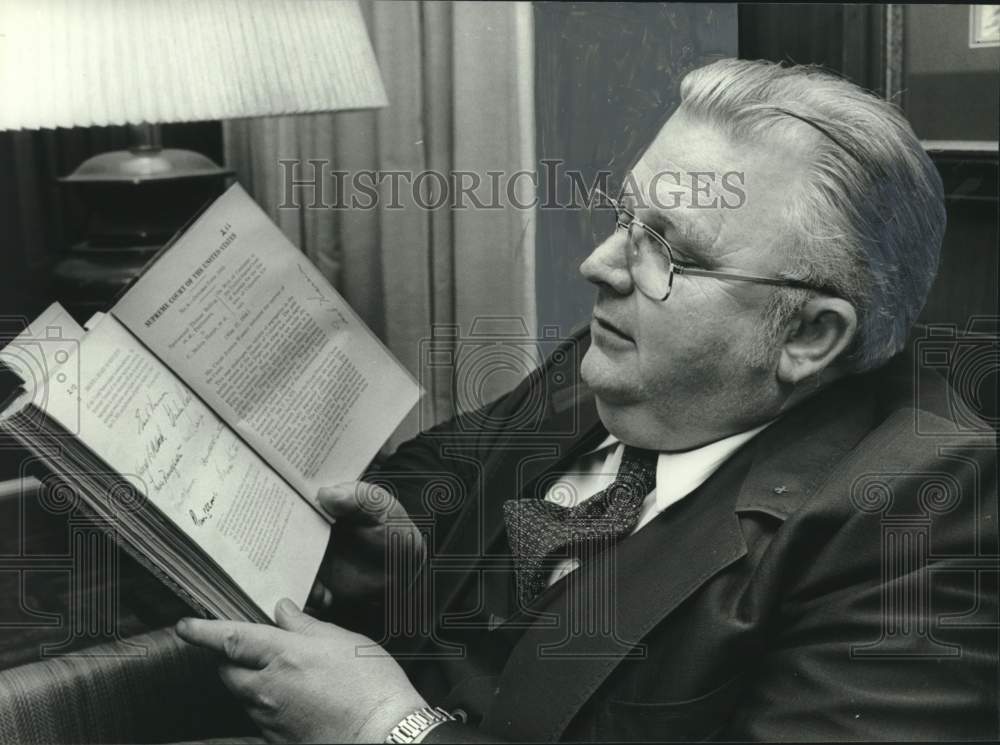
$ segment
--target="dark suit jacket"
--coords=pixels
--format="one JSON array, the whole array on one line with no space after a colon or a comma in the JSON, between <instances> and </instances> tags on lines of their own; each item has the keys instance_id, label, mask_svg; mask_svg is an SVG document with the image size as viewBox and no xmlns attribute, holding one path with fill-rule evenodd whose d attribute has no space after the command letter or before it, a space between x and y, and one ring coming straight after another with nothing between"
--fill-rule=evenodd
<instances>
[{"instance_id":1,"label":"dark suit jacket","mask_svg":"<svg viewBox=\"0 0 1000 745\"><path fill-rule=\"evenodd\" d=\"M539 498L569 461L607 436L577 375L578 364L589 338L581 334L508 395L473 414L448 422L402 446L372 479L390 486L430 537L431 558L411 597L413 615L395 619L390 644L430 703L465 710L471 724L491 738L518 740L607 740L998 739L998 664L996 459L992 438L966 433L947 417L952 395L944 380L922 372L916 392L910 362L902 356L878 372L844 379L797 407L739 450L703 485L640 530L551 587L527 609L517 609L500 505L510 497ZM462 740L463 728L444 725L431 738Z\"/></svg>"}]
</instances>

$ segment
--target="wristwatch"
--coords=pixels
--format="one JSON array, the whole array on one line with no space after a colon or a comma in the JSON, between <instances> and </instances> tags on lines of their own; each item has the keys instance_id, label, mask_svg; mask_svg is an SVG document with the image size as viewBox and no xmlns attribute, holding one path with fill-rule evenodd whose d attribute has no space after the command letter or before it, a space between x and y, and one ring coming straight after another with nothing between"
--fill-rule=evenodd
<instances>
[{"instance_id":1,"label":"wristwatch","mask_svg":"<svg viewBox=\"0 0 1000 745\"><path fill-rule=\"evenodd\" d=\"M408 715L396 725L386 738L385 742L398 744L419 742L425 734L438 725L450 721L461 721L458 717L454 716L441 707L424 707Z\"/></svg>"}]
</instances>

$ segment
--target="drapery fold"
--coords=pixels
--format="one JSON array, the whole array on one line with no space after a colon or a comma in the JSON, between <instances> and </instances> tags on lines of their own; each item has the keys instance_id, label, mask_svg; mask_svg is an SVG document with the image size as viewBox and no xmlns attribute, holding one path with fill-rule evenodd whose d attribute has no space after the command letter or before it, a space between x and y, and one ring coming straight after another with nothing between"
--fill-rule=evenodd
<instances>
[{"instance_id":1,"label":"drapery fold","mask_svg":"<svg viewBox=\"0 0 1000 745\"><path fill-rule=\"evenodd\" d=\"M406 2L362 3L389 100L389 108L373 111L234 121L224 123L227 165L294 243L300 247L427 390L423 402L394 435L392 445L437 421L506 391L511 380L487 375L471 397L455 401L454 364L427 364L427 345L432 329L458 325L444 344L457 351L477 318L500 316L520 318L529 332L535 330L534 283L534 209L513 207L508 196L528 205L535 197L534 183L526 176L507 183L517 171L535 173L531 4L496 2ZM415 195L412 185L418 174L434 171L452 181L455 170L478 174L485 186L476 194L496 200L497 209L481 209L468 199L434 208L441 179L427 176ZM377 186L379 204L372 208L329 209L322 204L347 203L352 190L339 194L332 170L345 174L348 181L362 171L404 174L383 179ZM322 172L319 199L311 186L298 188L295 208L285 199L290 171L295 178L313 180L317 166ZM487 171L503 172L498 195L489 190Z\"/></svg>"}]
</instances>

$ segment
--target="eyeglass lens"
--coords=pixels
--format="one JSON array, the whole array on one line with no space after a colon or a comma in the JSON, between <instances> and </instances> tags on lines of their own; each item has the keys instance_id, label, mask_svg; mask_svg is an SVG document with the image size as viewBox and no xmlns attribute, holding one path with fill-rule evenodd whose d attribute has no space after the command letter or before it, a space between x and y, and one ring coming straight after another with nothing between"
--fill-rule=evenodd
<instances>
[{"instance_id":1,"label":"eyeglass lens","mask_svg":"<svg viewBox=\"0 0 1000 745\"><path fill-rule=\"evenodd\" d=\"M645 228L632 223L633 217L627 208L617 209L609 198L594 198L590 208L590 219L593 245L597 246L605 241L617 230L626 230L622 225L629 225L630 240L627 248L630 273L633 281L638 289L646 295L657 300L663 300L668 296L671 288L671 265L665 249Z\"/></svg>"}]
</instances>

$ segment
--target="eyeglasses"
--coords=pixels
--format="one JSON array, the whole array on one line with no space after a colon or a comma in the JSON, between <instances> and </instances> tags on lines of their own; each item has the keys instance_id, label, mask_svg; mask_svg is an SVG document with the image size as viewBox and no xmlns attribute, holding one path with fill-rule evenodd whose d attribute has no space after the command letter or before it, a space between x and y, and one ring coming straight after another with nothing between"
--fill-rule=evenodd
<instances>
[{"instance_id":1,"label":"eyeglasses","mask_svg":"<svg viewBox=\"0 0 1000 745\"><path fill-rule=\"evenodd\" d=\"M599 189L595 189L590 205L591 221L595 242L600 243L619 229L625 230L628 238L626 253L627 265L633 282L642 293L651 299L663 302L670 296L675 274L708 277L814 290L834 294L828 289L798 280L763 276L734 270L722 271L701 269L676 261L672 247L665 237L637 218L633 212L616 199L609 196Z\"/></svg>"}]
</instances>

